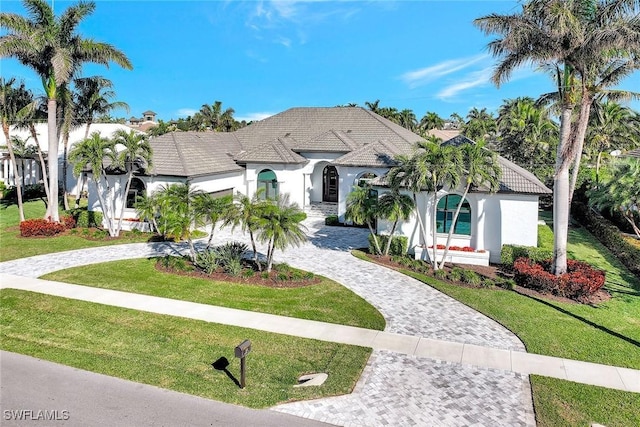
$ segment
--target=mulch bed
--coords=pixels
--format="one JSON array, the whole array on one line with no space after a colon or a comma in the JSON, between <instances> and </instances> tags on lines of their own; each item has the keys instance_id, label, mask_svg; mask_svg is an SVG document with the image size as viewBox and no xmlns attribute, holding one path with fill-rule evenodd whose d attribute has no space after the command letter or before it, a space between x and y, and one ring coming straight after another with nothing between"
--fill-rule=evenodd
<instances>
[{"instance_id":1,"label":"mulch bed","mask_svg":"<svg viewBox=\"0 0 640 427\"><path fill-rule=\"evenodd\" d=\"M611 295L605 290L601 289L591 296L583 298L578 301L568 298L547 293L541 293L531 289L515 285L513 291L536 299L573 304L581 304L596 305L611 299ZM474 271L480 275L488 278L494 280L498 278L511 277L511 275L502 271L499 266L493 265L485 266L461 264L456 264L456 266L465 269ZM366 253L367 257L374 262L395 270L408 269L409 268L393 261L390 256L378 256ZM470 288L481 288L478 286L474 286L467 283L444 280L447 283ZM444 270L449 271L454 267L450 264L445 264ZM502 288L495 288L492 290L505 290Z\"/></svg>"},{"instance_id":2,"label":"mulch bed","mask_svg":"<svg viewBox=\"0 0 640 427\"><path fill-rule=\"evenodd\" d=\"M274 268L269 274L268 278L263 278L263 272L255 271L253 276L249 277L235 276L230 275L221 271L216 271L211 274L207 274L201 270L195 269L192 271L184 271L172 268L165 267L158 261L155 266L156 270L167 273L218 282L227 282L276 288L299 288L318 284L323 280L319 277L315 276L311 279L289 280L283 280L278 278L278 273ZM194 265L189 263L192 267Z\"/></svg>"}]
</instances>

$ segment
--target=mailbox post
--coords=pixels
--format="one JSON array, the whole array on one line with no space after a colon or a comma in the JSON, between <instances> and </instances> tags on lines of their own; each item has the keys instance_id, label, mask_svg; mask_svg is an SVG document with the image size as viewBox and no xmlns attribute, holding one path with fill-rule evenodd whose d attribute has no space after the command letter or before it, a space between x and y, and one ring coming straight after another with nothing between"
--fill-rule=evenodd
<instances>
[{"instance_id":1,"label":"mailbox post","mask_svg":"<svg viewBox=\"0 0 640 427\"><path fill-rule=\"evenodd\" d=\"M246 382L246 361L245 359L247 355L251 350L251 344L250 340L245 340L236 347L234 353L236 358L240 358L240 371L241 375L240 382L240 387L244 389Z\"/></svg>"}]
</instances>

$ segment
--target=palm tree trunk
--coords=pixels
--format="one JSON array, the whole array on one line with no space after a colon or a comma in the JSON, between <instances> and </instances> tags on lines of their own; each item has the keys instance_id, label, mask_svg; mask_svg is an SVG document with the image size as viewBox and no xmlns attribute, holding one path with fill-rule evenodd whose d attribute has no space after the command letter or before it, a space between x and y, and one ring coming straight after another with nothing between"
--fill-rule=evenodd
<instances>
[{"instance_id":1,"label":"palm tree trunk","mask_svg":"<svg viewBox=\"0 0 640 427\"><path fill-rule=\"evenodd\" d=\"M45 214L45 218L55 222L59 222L58 193L58 147L56 113L57 102L55 98L49 98L47 106L48 110L48 158L49 180L49 196L47 210Z\"/></svg>"},{"instance_id":2,"label":"palm tree trunk","mask_svg":"<svg viewBox=\"0 0 640 427\"><path fill-rule=\"evenodd\" d=\"M69 133L66 128L63 134L63 157L62 178L63 200L63 205L65 210L69 210L69 205L67 197L67 185L68 163L67 159L68 155L68 149Z\"/></svg>"},{"instance_id":3,"label":"palm tree trunk","mask_svg":"<svg viewBox=\"0 0 640 427\"><path fill-rule=\"evenodd\" d=\"M432 232L433 248L432 255L433 253L432 265L434 271L438 269L438 265L436 256L437 252L437 223L436 219L437 213L437 186L434 185L434 191L432 211Z\"/></svg>"},{"instance_id":4,"label":"palm tree trunk","mask_svg":"<svg viewBox=\"0 0 640 427\"><path fill-rule=\"evenodd\" d=\"M425 227L422 216L421 217L419 206L417 202L417 196L415 192L413 194L413 199L415 208L420 230L421 236L423 240L426 251L427 241L426 229Z\"/></svg>"},{"instance_id":5,"label":"palm tree trunk","mask_svg":"<svg viewBox=\"0 0 640 427\"><path fill-rule=\"evenodd\" d=\"M124 212L126 207L126 203L129 190L130 190L130 186L132 179L133 172L130 172L128 175L124 193L121 200L122 202L121 206L120 215L117 226L115 234L117 237L120 234L123 220ZM193 260L195 261L195 256Z\"/></svg>"},{"instance_id":6,"label":"palm tree trunk","mask_svg":"<svg viewBox=\"0 0 640 427\"><path fill-rule=\"evenodd\" d=\"M572 110L571 106L565 105L561 115L561 122L560 141L557 152L556 161L556 171L554 177L554 199L553 210L554 232L554 248L553 271L554 275L561 275L567 273L567 250L569 215L569 163L566 158L567 151L567 147L570 137L570 126Z\"/></svg>"},{"instance_id":7,"label":"palm tree trunk","mask_svg":"<svg viewBox=\"0 0 640 427\"><path fill-rule=\"evenodd\" d=\"M627 222L629 222L637 237L640 238L640 229L635 223L632 213L623 213L623 216Z\"/></svg>"},{"instance_id":8,"label":"palm tree trunk","mask_svg":"<svg viewBox=\"0 0 640 427\"><path fill-rule=\"evenodd\" d=\"M397 220L393 222L392 228L389 237L385 246L384 255L384 256L388 256L388 254L390 250L391 242L397 226L398 222L398 220Z\"/></svg>"},{"instance_id":9,"label":"palm tree trunk","mask_svg":"<svg viewBox=\"0 0 640 427\"><path fill-rule=\"evenodd\" d=\"M445 261L447 254L448 256L449 247L457 220L463 203L467 195L471 185L470 182L466 187L462 197L459 202L453 217L448 234L442 260L441 259L440 269L444 268Z\"/></svg>"},{"instance_id":10,"label":"palm tree trunk","mask_svg":"<svg viewBox=\"0 0 640 427\"><path fill-rule=\"evenodd\" d=\"M21 222L25 220L23 204L22 195L22 189L20 175L17 163L13 149L12 143L9 136L9 127L8 123L3 120L2 126L3 130L5 136L10 157L10 161L14 171L14 180L16 188L16 192L20 219Z\"/></svg>"},{"instance_id":11,"label":"palm tree trunk","mask_svg":"<svg viewBox=\"0 0 640 427\"><path fill-rule=\"evenodd\" d=\"M569 194L569 207L571 205L579 173L585 137L588 125L590 111L592 100L588 95L583 95L578 121L577 128L575 136L575 140L571 142L571 145L575 146L575 159L570 181Z\"/></svg>"},{"instance_id":12,"label":"palm tree trunk","mask_svg":"<svg viewBox=\"0 0 640 427\"><path fill-rule=\"evenodd\" d=\"M90 125L91 125L91 121L87 121L85 131L84 139L87 139L89 135Z\"/></svg>"},{"instance_id":13,"label":"palm tree trunk","mask_svg":"<svg viewBox=\"0 0 640 427\"><path fill-rule=\"evenodd\" d=\"M43 157L39 142L37 137L37 133L35 127L31 122L29 126L31 135L34 139L36 147L42 173L44 189L46 196L48 202L50 193L49 188L47 168Z\"/></svg>"},{"instance_id":14,"label":"palm tree trunk","mask_svg":"<svg viewBox=\"0 0 640 427\"><path fill-rule=\"evenodd\" d=\"M375 248L377 253L375 254L377 255L381 255L382 253L377 237L370 221L366 221L367 223L367 225L373 238Z\"/></svg>"},{"instance_id":15,"label":"palm tree trunk","mask_svg":"<svg viewBox=\"0 0 640 427\"><path fill-rule=\"evenodd\" d=\"M597 157L596 166L595 183L595 187L597 191L599 184L599 174L601 165L602 155L602 151L599 151Z\"/></svg>"},{"instance_id":16,"label":"palm tree trunk","mask_svg":"<svg viewBox=\"0 0 640 427\"><path fill-rule=\"evenodd\" d=\"M251 243L253 252L253 259L258 269L258 271L262 271L260 262L259 262L257 249L253 232L250 228L249 231L250 239Z\"/></svg>"}]
</instances>

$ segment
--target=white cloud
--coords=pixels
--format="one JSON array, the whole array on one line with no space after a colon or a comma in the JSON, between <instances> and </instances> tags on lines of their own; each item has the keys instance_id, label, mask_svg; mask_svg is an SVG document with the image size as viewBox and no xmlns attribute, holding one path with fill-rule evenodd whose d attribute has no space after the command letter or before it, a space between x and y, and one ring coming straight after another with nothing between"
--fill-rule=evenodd
<instances>
[{"instance_id":1,"label":"white cloud","mask_svg":"<svg viewBox=\"0 0 640 427\"><path fill-rule=\"evenodd\" d=\"M239 121L243 121L243 120L248 122L253 121L259 121L274 115L278 113L268 112L255 112L253 113L249 113L245 115L241 116L237 116L236 115L235 120Z\"/></svg>"},{"instance_id":2,"label":"white cloud","mask_svg":"<svg viewBox=\"0 0 640 427\"><path fill-rule=\"evenodd\" d=\"M448 60L447 60L431 66L416 70L406 72L399 77L412 89L421 86L439 78L466 68L483 60L487 60L490 56L486 54L480 54L470 57Z\"/></svg>"},{"instance_id":3,"label":"white cloud","mask_svg":"<svg viewBox=\"0 0 640 427\"><path fill-rule=\"evenodd\" d=\"M199 111L199 110L188 108L180 108L182 109L178 109L176 113L179 118L181 117L185 117L192 116L197 112Z\"/></svg>"},{"instance_id":4,"label":"white cloud","mask_svg":"<svg viewBox=\"0 0 640 427\"><path fill-rule=\"evenodd\" d=\"M490 80L493 70L492 66L473 72L468 74L457 82L446 87L437 93L436 98L446 101L454 97L463 91L474 87L487 85L490 84Z\"/></svg>"}]
</instances>

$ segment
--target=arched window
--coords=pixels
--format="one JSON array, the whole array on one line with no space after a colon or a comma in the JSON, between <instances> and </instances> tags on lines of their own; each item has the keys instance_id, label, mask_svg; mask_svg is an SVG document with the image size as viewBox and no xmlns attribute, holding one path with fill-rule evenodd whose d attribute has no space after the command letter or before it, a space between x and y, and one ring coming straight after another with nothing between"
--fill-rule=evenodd
<instances>
[{"instance_id":1,"label":"arched window","mask_svg":"<svg viewBox=\"0 0 640 427\"><path fill-rule=\"evenodd\" d=\"M368 182L376 178L378 176L377 175L371 172L365 172L357 178L356 183L357 185L362 187L363 186Z\"/></svg>"},{"instance_id":2,"label":"arched window","mask_svg":"<svg viewBox=\"0 0 640 427\"><path fill-rule=\"evenodd\" d=\"M136 177L132 178L129 190L126 201L126 208L132 209L135 208L135 204L137 200L137 198L143 196L145 193L145 186L142 180Z\"/></svg>"},{"instance_id":3,"label":"arched window","mask_svg":"<svg viewBox=\"0 0 640 427\"><path fill-rule=\"evenodd\" d=\"M448 194L440 199L437 206L437 211L436 220L438 233L448 233L451 227L456 209L462 197L456 194ZM454 234L465 235L471 235L471 210L469 202L464 198L454 230Z\"/></svg>"},{"instance_id":4,"label":"arched window","mask_svg":"<svg viewBox=\"0 0 640 427\"><path fill-rule=\"evenodd\" d=\"M257 187L258 191L262 188L264 190L260 196L261 198L266 199L276 199L278 196L278 183L277 178L275 172L267 169L262 171L258 174L257 183Z\"/></svg>"}]
</instances>

